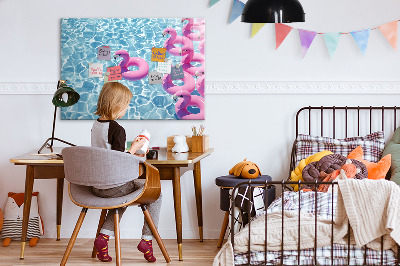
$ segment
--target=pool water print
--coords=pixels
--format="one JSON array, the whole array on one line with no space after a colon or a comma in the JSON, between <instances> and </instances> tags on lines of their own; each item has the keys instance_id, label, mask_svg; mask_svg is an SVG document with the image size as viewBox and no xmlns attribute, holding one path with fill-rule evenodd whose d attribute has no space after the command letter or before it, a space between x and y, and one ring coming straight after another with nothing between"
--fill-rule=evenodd
<instances>
[{"instance_id":1,"label":"pool water print","mask_svg":"<svg viewBox=\"0 0 400 266\"><path fill-rule=\"evenodd\" d=\"M66 108L61 108L61 118L70 120L97 119L98 116L94 115L99 94L105 81L104 76L108 67L120 66L121 71L105 78L111 80L117 77L122 79L117 81L127 86L133 92L133 97L126 114L122 119L204 119L204 95L205 61L204 49L205 35L205 19L181 18L66 18L61 20L61 79L67 80L67 84L76 90L80 95L79 103ZM172 69L171 74L163 73L159 84L149 84L149 74L165 68L165 63L152 61L152 48L165 48L166 52L165 56ZM99 66L103 65L103 69L99 69L89 77L89 64ZM107 53L107 49L111 49L111 61ZM103 54L98 58L99 51Z\"/></svg>"}]
</instances>

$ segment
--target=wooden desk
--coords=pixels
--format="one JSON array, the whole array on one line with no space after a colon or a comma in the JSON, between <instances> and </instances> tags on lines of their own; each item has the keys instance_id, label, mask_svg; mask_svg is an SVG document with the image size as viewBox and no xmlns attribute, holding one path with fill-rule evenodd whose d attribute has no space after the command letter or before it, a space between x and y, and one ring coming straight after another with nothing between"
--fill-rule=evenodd
<instances>
[{"instance_id":1,"label":"wooden desk","mask_svg":"<svg viewBox=\"0 0 400 266\"><path fill-rule=\"evenodd\" d=\"M201 172L200 161L212 153L213 149L207 151L202 153L194 153L190 152L185 154L175 154L171 152L167 152L166 149L160 149L157 160L147 160L147 162L158 168L161 180L171 180L173 184L173 190L175 214L179 260L182 260L182 221L181 198L180 177L188 170L193 170L194 185L197 211L200 241L203 241L203 227L202 204L201 179ZM34 179L44 179L57 178L57 240L60 240L60 235L62 208L64 177L63 160L58 158L51 158L44 156L35 155L37 151L32 152L10 159L10 162L16 165L26 165L25 193L22 230L21 243L21 253L20 258L24 259L24 252L25 248L28 223ZM54 152L60 152L62 148L54 148ZM51 152L44 150L42 153Z\"/></svg>"}]
</instances>

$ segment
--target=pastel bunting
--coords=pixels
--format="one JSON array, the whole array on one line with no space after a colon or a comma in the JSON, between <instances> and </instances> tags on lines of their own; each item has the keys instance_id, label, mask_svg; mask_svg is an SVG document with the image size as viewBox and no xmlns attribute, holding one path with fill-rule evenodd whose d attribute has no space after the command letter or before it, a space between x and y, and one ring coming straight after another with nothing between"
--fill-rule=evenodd
<instances>
[{"instance_id":1,"label":"pastel bunting","mask_svg":"<svg viewBox=\"0 0 400 266\"><path fill-rule=\"evenodd\" d=\"M359 48L363 55L365 55L365 54L368 44L370 32L370 29L366 29L364 30L351 32L351 33Z\"/></svg>"},{"instance_id":2,"label":"pastel bunting","mask_svg":"<svg viewBox=\"0 0 400 266\"><path fill-rule=\"evenodd\" d=\"M397 37L398 25L398 21L394 21L385 24L378 27L380 31L381 31L392 47L395 51L397 48Z\"/></svg>"},{"instance_id":3,"label":"pastel bunting","mask_svg":"<svg viewBox=\"0 0 400 266\"><path fill-rule=\"evenodd\" d=\"M278 49L278 48L290 32L292 29L293 28L284 24L279 23L275 23L276 42L276 49Z\"/></svg>"},{"instance_id":4,"label":"pastel bunting","mask_svg":"<svg viewBox=\"0 0 400 266\"><path fill-rule=\"evenodd\" d=\"M304 58L315 37L317 33L317 32L310 31L299 29L299 33L300 41L302 49L302 58Z\"/></svg>"},{"instance_id":5,"label":"pastel bunting","mask_svg":"<svg viewBox=\"0 0 400 266\"><path fill-rule=\"evenodd\" d=\"M210 0L209 7L211 7L215 4L221 0Z\"/></svg>"},{"instance_id":6,"label":"pastel bunting","mask_svg":"<svg viewBox=\"0 0 400 266\"><path fill-rule=\"evenodd\" d=\"M252 31L251 38L253 38L266 23L252 23Z\"/></svg>"},{"instance_id":7,"label":"pastel bunting","mask_svg":"<svg viewBox=\"0 0 400 266\"><path fill-rule=\"evenodd\" d=\"M324 35L323 33L324 40L328 50L330 57L332 58L337 48L340 38L342 34L338 33L325 33Z\"/></svg>"},{"instance_id":8,"label":"pastel bunting","mask_svg":"<svg viewBox=\"0 0 400 266\"><path fill-rule=\"evenodd\" d=\"M244 3L238 0L233 0L232 10L231 11L231 15L229 21L229 23L231 23L239 17L242 13L243 9L245 5Z\"/></svg>"}]
</instances>

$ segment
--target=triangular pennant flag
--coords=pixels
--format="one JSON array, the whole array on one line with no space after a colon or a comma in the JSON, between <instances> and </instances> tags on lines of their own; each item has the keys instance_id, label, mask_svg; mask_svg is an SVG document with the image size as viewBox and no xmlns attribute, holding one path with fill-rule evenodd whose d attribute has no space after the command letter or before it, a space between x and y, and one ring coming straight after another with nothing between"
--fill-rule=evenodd
<instances>
[{"instance_id":1,"label":"triangular pennant flag","mask_svg":"<svg viewBox=\"0 0 400 266\"><path fill-rule=\"evenodd\" d=\"M266 23L252 23L252 31L251 38L255 36L258 32Z\"/></svg>"},{"instance_id":2,"label":"triangular pennant flag","mask_svg":"<svg viewBox=\"0 0 400 266\"><path fill-rule=\"evenodd\" d=\"M241 15L245 4L242 2L238 0L233 0L233 4L231 14L229 21L229 23L231 23Z\"/></svg>"},{"instance_id":3,"label":"triangular pennant flag","mask_svg":"<svg viewBox=\"0 0 400 266\"><path fill-rule=\"evenodd\" d=\"M397 37L398 25L398 21L392 21L394 22L387 23L378 27L383 34L386 38L393 48L395 51L397 47Z\"/></svg>"},{"instance_id":4,"label":"triangular pennant flag","mask_svg":"<svg viewBox=\"0 0 400 266\"><path fill-rule=\"evenodd\" d=\"M279 23L275 23L276 41L276 49L278 49L278 48L290 32L292 29L293 28L284 24Z\"/></svg>"},{"instance_id":5,"label":"triangular pennant flag","mask_svg":"<svg viewBox=\"0 0 400 266\"><path fill-rule=\"evenodd\" d=\"M210 7L212 6L221 0L210 0L209 8Z\"/></svg>"},{"instance_id":6,"label":"triangular pennant flag","mask_svg":"<svg viewBox=\"0 0 400 266\"><path fill-rule=\"evenodd\" d=\"M307 52L315 37L317 33L317 32L310 31L299 29L300 43L301 41L302 51L302 58L304 58Z\"/></svg>"},{"instance_id":7,"label":"triangular pennant flag","mask_svg":"<svg viewBox=\"0 0 400 266\"><path fill-rule=\"evenodd\" d=\"M370 33L370 29L365 29L367 30L357 31L351 32L351 33L353 37L360 49L363 55L365 54L368 44L369 37Z\"/></svg>"},{"instance_id":8,"label":"triangular pennant flag","mask_svg":"<svg viewBox=\"0 0 400 266\"><path fill-rule=\"evenodd\" d=\"M336 51L339 41L340 38L342 34L338 33L325 33L323 35L327 48L331 58L333 57L335 51Z\"/></svg>"}]
</instances>

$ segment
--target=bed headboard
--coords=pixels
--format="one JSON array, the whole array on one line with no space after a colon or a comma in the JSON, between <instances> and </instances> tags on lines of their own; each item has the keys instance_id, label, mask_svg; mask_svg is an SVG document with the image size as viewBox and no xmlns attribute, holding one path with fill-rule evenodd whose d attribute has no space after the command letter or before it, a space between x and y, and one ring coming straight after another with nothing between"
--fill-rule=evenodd
<instances>
[{"instance_id":1,"label":"bed headboard","mask_svg":"<svg viewBox=\"0 0 400 266\"><path fill-rule=\"evenodd\" d=\"M386 140L390 138L398 125L397 117L399 117L396 112L400 111L400 107L393 106L389 107L384 106L378 107L372 106L366 107L356 106L331 106L327 107L321 106L318 107L312 106L300 108L296 115L296 137L300 134L306 134L316 136L320 136L336 138L341 138L361 136L377 131L383 131ZM296 167L295 162L295 144L294 142L291 157L290 172Z\"/></svg>"}]
</instances>

